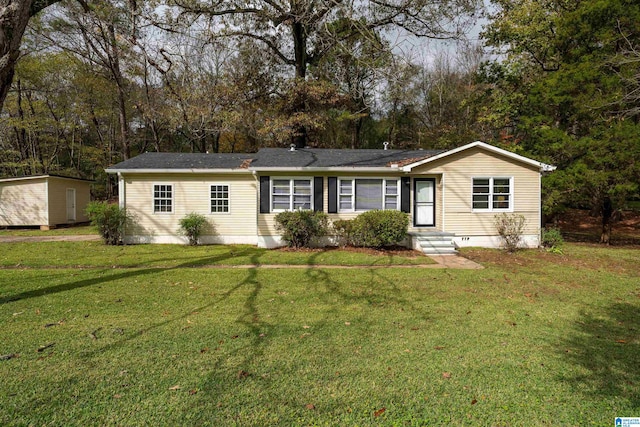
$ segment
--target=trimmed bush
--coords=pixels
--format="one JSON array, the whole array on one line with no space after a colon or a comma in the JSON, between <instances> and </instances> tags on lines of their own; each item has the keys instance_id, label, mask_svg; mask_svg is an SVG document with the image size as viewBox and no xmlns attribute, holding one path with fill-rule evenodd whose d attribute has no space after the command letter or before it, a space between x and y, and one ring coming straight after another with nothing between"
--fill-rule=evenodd
<instances>
[{"instance_id":1,"label":"trimmed bush","mask_svg":"<svg viewBox=\"0 0 640 427\"><path fill-rule=\"evenodd\" d=\"M373 248L396 245L402 242L407 236L409 221L407 214L393 210L370 210L359 215L352 221L351 232L351 238L354 245L359 246Z\"/></svg>"},{"instance_id":2,"label":"trimmed bush","mask_svg":"<svg viewBox=\"0 0 640 427\"><path fill-rule=\"evenodd\" d=\"M547 249L547 251L555 253L562 253L562 246L564 243L564 239L559 228L554 227L543 229L541 235L541 243L543 247Z\"/></svg>"},{"instance_id":3,"label":"trimmed bush","mask_svg":"<svg viewBox=\"0 0 640 427\"><path fill-rule=\"evenodd\" d=\"M494 222L496 229L503 241L503 246L509 252L515 252L519 247L521 242L526 220L524 216L520 214L509 214L503 213L494 216Z\"/></svg>"},{"instance_id":4,"label":"trimmed bush","mask_svg":"<svg viewBox=\"0 0 640 427\"><path fill-rule=\"evenodd\" d=\"M85 211L90 220L92 225L96 227L105 244L110 245L118 245L122 243L122 238L124 234L125 226L129 218L126 213L125 209L119 207L119 205L114 203L109 203L105 201L93 201L88 204Z\"/></svg>"},{"instance_id":5,"label":"trimmed bush","mask_svg":"<svg viewBox=\"0 0 640 427\"><path fill-rule=\"evenodd\" d=\"M208 223L206 219L203 215L195 213L189 213L179 221L180 229L182 234L188 237L189 245L196 246L199 242L199 238L208 226Z\"/></svg>"},{"instance_id":6,"label":"trimmed bush","mask_svg":"<svg viewBox=\"0 0 640 427\"><path fill-rule=\"evenodd\" d=\"M328 216L322 212L316 212L308 210L297 210L295 211L287 211L277 214L275 218L277 230L282 233L282 239L291 247L297 248L304 247L308 247L322 237L327 235L329 229L328 224Z\"/></svg>"}]
</instances>

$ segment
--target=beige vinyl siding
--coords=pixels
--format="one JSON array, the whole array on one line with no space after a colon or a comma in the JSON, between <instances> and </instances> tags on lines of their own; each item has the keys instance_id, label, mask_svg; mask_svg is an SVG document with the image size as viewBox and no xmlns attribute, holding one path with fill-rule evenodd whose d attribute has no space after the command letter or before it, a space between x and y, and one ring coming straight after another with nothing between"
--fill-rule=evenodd
<instances>
[{"instance_id":1,"label":"beige vinyl siding","mask_svg":"<svg viewBox=\"0 0 640 427\"><path fill-rule=\"evenodd\" d=\"M228 174L224 175L198 174L146 174L124 175L126 192L125 197L127 209L134 219L134 226L127 230L127 235L160 237L179 235L179 220L189 213L195 212L204 215L215 228L215 234L222 236L256 236L257 190L257 181L250 173L245 174ZM230 213L210 213L210 186L214 184L229 184ZM173 213L154 213L153 200L153 188L157 185L171 184L173 188Z\"/></svg>"},{"instance_id":2,"label":"beige vinyl siding","mask_svg":"<svg viewBox=\"0 0 640 427\"><path fill-rule=\"evenodd\" d=\"M46 177L26 180L24 181L13 181L0 183L0 226L28 226L49 225L49 221L47 209L47 190Z\"/></svg>"},{"instance_id":3,"label":"beige vinyl siding","mask_svg":"<svg viewBox=\"0 0 640 427\"><path fill-rule=\"evenodd\" d=\"M76 218L75 222L85 222L89 220L85 212L86 207L90 200L90 183L88 182L74 180L57 177L49 177L48 190L49 214L49 225L65 224L74 221L68 221L67 214L67 189L74 188L76 195Z\"/></svg>"},{"instance_id":4,"label":"beige vinyl siding","mask_svg":"<svg viewBox=\"0 0 640 427\"><path fill-rule=\"evenodd\" d=\"M499 212L473 212L472 207L472 177L512 177L513 212L524 215L526 219L526 228L523 234L538 234L540 225L540 190L539 172L537 168L479 148L473 148L424 165L413 170L412 174L415 178L419 173L440 174L444 180L444 193L441 189L442 185L438 184L439 194L437 198L439 205L436 209L438 214L442 215L442 207L444 202L444 217L437 221L438 229L455 233L460 236L480 236L495 235L494 217Z\"/></svg>"}]
</instances>

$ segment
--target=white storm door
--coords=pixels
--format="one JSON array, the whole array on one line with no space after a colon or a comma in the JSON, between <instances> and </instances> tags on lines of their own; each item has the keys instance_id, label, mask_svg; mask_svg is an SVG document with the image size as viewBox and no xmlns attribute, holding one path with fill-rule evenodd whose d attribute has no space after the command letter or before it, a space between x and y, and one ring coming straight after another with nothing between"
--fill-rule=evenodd
<instances>
[{"instance_id":1,"label":"white storm door","mask_svg":"<svg viewBox=\"0 0 640 427\"><path fill-rule=\"evenodd\" d=\"M414 181L414 226L435 226L435 179L431 178L416 178Z\"/></svg>"}]
</instances>

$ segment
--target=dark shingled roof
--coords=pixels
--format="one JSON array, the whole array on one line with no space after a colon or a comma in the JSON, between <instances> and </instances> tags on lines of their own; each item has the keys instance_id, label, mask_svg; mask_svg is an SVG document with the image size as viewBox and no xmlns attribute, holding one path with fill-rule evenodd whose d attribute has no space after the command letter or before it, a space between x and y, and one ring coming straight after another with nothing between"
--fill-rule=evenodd
<instances>
[{"instance_id":1,"label":"dark shingled roof","mask_svg":"<svg viewBox=\"0 0 640 427\"><path fill-rule=\"evenodd\" d=\"M127 169L131 170L142 169L231 169L246 168L246 161L255 157L255 154L233 153L219 153L215 154L201 153L166 153L148 152L117 164L108 169Z\"/></svg>"},{"instance_id":2,"label":"dark shingled roof","mask_svg":"<svg viewBox=\"0 0 640 427\"><path fill-rule=\"evenodd\" d=\"M434 156L447 150L393 150L371 149L327 149L309 148L292 150L283 148L262 148L257 153L249 154L223 153L217 154L182 153L145 153L115 165L108 169L125 170L162 169L210 169L299 168L306 167L317 168L340 167L348 168L369 167L388 167L395 163L401 166Z\"/></svg>"},{"instance_id":3,"label":"dark shingled roof","mask_svg":"<svg viewBox=\"0 0 640 427\"><path fill-rule=\"evenodd\" d=\"M399 164L409 159L417 161L442 153L446 150L393 150L371 149L327 149L309 148L292 150L281 148L264 148L259 150L255 160L251 163L251 168L270 167L348 167L386 167L392 164Z\"/></svg>"}]
</instances>

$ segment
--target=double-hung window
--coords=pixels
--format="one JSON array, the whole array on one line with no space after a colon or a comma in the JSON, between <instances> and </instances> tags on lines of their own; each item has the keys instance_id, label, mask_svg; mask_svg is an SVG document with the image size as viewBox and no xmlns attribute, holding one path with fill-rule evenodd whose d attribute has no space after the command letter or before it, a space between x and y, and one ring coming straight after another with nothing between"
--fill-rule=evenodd
<instances>
[{"instance_id":1,"label":"double-hung window","mask_svg":"<svg viewBox=\"0 0 640 427\"><path fill-rule=\"evenodd\" d=\"M376 209L388 209L397 210L399 201L399 183L397 178L391 179L367 178L361 179L339 179L339 211L364 211Z\"/></svg>"},{"instance_id":2,"label":"double-hung window","mask_svg":"<svg viewBox=\"0 0 640 427\"><path fill-rule=\"evenodd\" d=\"M154 213L173 213L173 184L155 184L153 187L153 207Z\"/></svg>"},{"instance_id":3,"label":"double-hung window","mask_svg":"<svg viewBox=\"0 0 640 427\"><path fill-rule=\"evenodd\" d=\"M285 179L277 178L271 180L271 199L272 211L296 210L297 209L309 210L313 208L312 203L312 180L308 178L299 178Z\"/></svg>"},{"instance_id":4,"label":"double-hung window","mask_svg":"<svg viewBox=\"0 0 640 427\"><path fill-rule=\"evenodd\" d=\"M210 186L210 213L230 213L229 198L229 185L225 184L214 184Z\"/></svg>"},{"instance_id":5,"label":"double-hung window","mask_svg":"<svg viewBox=\"0 0 640 427\"><path fill-rule=\"evenodd\" d=\"M500 211L509 211L513 209L513 191L512 178L506 177L484 177L482 178L473 178L472 183L472 206L473 210Z\"/></svg>"}]
</instances>

